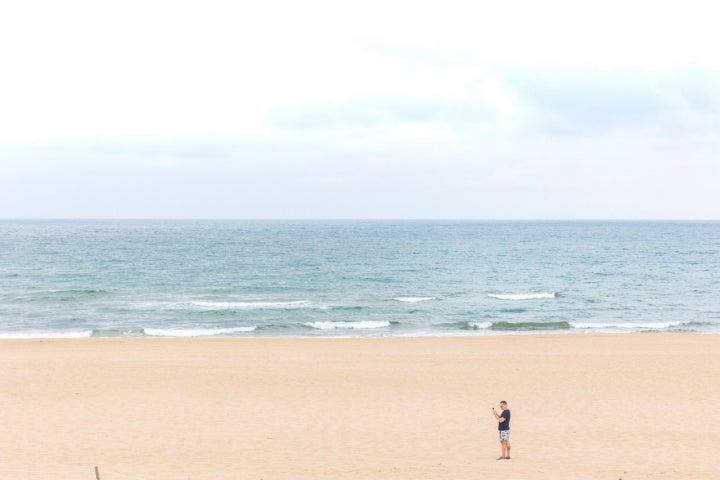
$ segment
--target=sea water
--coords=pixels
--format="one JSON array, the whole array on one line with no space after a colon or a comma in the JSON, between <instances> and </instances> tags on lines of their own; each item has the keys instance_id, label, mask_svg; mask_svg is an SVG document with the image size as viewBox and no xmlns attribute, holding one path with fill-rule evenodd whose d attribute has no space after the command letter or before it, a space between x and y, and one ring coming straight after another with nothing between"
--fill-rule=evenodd
<instances>
[{"instance_id":1,"label":"sea water","mask_svg":"<svg viewBox=\"0 0 720 480\"><path fill-rule=\"evenodd\" d=\"M82 221L0 220L0 338L38 338L140 336L167 337L368 336L485 335L531 333L637 332L685 332L720 333L720 222L550 222L498 221L153 221L110 220Z\"/></svg>"}]
</instances>

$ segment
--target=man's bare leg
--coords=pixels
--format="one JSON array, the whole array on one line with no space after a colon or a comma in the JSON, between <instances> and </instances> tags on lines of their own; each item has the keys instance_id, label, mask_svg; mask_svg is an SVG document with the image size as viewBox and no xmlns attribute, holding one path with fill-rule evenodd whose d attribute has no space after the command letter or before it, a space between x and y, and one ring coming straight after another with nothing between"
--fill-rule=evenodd
<instances>
[{"instance_id":1,"label":"man's bare leg","mask_svg":"<svg viewBox=\"0 0 720 480\"><path fill-rule=\"evenodd\" d=\"M510 446L509 442L505 441L504 441L502 442L501 443L501 454L502 458L509 459L510 457Z\"/></svg>"}]
</instances>

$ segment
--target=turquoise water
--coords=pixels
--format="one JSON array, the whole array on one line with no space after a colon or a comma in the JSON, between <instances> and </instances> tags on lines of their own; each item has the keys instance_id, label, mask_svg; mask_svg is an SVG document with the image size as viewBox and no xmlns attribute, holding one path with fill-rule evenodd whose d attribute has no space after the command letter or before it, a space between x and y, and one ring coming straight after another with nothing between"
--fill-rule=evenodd
<instances>
[{"instance_id":1,"label":"turquoise water","mask_svg":"<svg viewBox=\"0 0 720 480\"><path fill-rule=\"evenodd\" d=\"M0 338L82 337L87 336L374 336L485 335L542 332L687 332L720 333L720 222L562 222L346 221L19 221L0 221Z\"/></svg>"}]
</instances>

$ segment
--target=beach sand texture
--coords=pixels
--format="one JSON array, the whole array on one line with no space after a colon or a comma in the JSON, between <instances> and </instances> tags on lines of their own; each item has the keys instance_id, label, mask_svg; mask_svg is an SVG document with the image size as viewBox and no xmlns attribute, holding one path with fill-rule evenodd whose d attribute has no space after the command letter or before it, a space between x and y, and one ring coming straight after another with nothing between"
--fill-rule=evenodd
<instances>
[{"instance_id":1,"label":"beach sand texture","mask_svg":"<svg viewBox=\"0 0 720 480\"><path fill-rule=\"evenodd\" d=\"M489 337L336 339L141 339L11 340L0 341L0 479L95 479L94 466L99 466L102 480L270 479L707 479L720 478L720 335L623 334L619 335L525 335ZM498 461L497 425L489 409L505 398L512 411L512 461Z\"/></svg>"}]
</instances>

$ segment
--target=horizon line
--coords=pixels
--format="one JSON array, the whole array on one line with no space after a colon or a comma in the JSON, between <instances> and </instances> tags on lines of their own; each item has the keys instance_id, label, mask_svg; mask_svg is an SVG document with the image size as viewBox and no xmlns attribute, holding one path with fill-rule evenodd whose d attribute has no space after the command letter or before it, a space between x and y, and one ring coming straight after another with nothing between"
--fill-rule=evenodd
<instances>
[{"instance_id":1,"label":"horizon line","mask_svg":"<svg viewBox=\"0 0 720 480\"><path fill-rule=\"evenodd\" d=\"M437 222L446 221L469 222L719 222L720 218L592 218L480 218L458 217L419 217L397 218L367 217L299 217L295 218L281 217L0 217L0 221L283 221L288 222L297 221L314 222L318 221L341 222L357 221L362 222L414 222Z\"/></svg>"}]
</instances>

